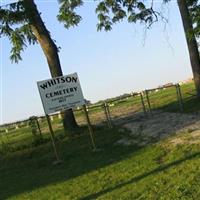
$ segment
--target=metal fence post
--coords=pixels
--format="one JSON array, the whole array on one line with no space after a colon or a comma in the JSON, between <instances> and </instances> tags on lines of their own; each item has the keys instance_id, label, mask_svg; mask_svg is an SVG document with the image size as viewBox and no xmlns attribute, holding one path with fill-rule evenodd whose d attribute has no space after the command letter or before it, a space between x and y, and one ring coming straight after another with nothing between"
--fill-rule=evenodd
<instances>
[{"instance_id":1,"label":"metal fence post","mask_svg":"<svg viewBox=\"0 0 200 200\"><path fill-rule=\"evenodd\" d=\"M112 127L111 121L110 114L107 103L105 101L103 105L105 115L106 115L107 124L109 128L113 128Z\"/></svg>"},{"instance_id":2,"label":"metal fence post","mask_svg":"<svg viewBox=\"0 0 200 200\"><path fill-rule=\"evenodd\" d=\"M140 92L141 103L142 105L143 111L146 115L146 110L144 102L143 93L144 92Z\"/></svg>"},{"instance_id":3,"label":"metal fence post","mask_svg":"<svg viewBox=\"0 0 200 200\"><path fill-rule=\"evenodd\" d=\"M39 122L37 117L36 116L36 121L39 132L41 138L42 136L42 134Z\"/></svg>"},{"instance_id":4,"label":"metal fence post","mask_svg":"<svg viewBox=\"0 0 200 200\"><path fill-rule=\"evenodd\" d=\"M177 97L179 104L180 111L183 112L183 103L181 91L180 86L181 85L177 84L175 85L176 89Z\"/></svg>"},{"instance_id":5,"label":"metal fence post","mask_svg":"<svg viewBox=\"0 0 200 200\"><path fill-rule=\"evenodd\" d=\"M149 98L148 91L149 90L145 90L146 97L149 109L150 113L152 113L152 110Z\"/></svg>"},{"instance_id":6,"label":"metal fence post","mask_svg":"<svg viewBox=\"0 0 200 200\"><path fill-rule=\"evenodd\" d=\"M106 104L106 107L109 119L111 128L112 128L112 123L110 111L109 106L110 105Z\"/></svg>"}]
</instances>

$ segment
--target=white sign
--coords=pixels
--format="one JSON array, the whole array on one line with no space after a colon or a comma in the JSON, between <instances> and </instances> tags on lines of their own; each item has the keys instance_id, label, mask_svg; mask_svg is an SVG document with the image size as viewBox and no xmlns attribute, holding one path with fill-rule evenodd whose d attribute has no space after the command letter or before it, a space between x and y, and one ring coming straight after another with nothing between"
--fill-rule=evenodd
<instances>
[{"instance_id":1,"label":"white sign","mask_svg":"<svg viewBox=\"0 0 200 200\"><path fill-rule=\"evenodd\" d=\"M58 77L51 79L46 80L37 82L38 87L41 98L46 115L47 114L72 108L80 106L85 104L85 102L81 88L77 73L76 73L68 75L59 77Z\"/></svg>"}]
</instances>

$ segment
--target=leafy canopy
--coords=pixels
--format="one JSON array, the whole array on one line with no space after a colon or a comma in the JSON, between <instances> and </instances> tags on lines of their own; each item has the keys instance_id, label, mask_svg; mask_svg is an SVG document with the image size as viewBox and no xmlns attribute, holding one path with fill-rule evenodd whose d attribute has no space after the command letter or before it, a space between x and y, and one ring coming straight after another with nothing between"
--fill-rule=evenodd
<instances>
[{"instance_id":1,"label":"leafy canopy","mask_svg":"<svg viewBox=\"0 0 200 200\"><path fill-rule=\"evenodd\" d=\"M64 27L66 28L70 28L72 26L77 26L82 19L82 17L75 12L75 9L80 6L83 5L83 1L81 0L59 0L60 5L59 14L58 13L57 18L60 22L64 23Z\"/></svg>"},{"instance_id":2,"label":"leafy canopy","mask_svg":"<svg viewBox=\"0 0 200 200\"><path fill-rule=\"evenodd\" d=\"M28 18L27 20L26 12L24 7L24 3L23 1L19 1L19 2L9 4L4 6L5 7L0 6L0 36L7 36L9 39L12 45L11 53L10 57L11 61L16 62L17 62L22 59L21 57L21 53L27 45L27 43L30 44L35 44L37 40L36 39L36 38L31 30L30 24Z\"/></svg>"},{"instance_id":3,"label":"leafy canopy","mask_svg":"<svg viewBox=\"0 0 200 200\"><path fill-rule=\"evenodd\" d=\"M153 6L154 0L150 1L140 0L99 0L96 9L98 19L97 30L103 30L107 31L111 30L114 24L121 21L126 18L128 22L133 23L140 22L146 24L149 28L154 22L158 21L158 17L163 18L161 13L154 10ZM22 59L21 57L21 53L27 46L27 44L35 44L37 40L31 28L31 23L28 16L25 4L25 0L19 0L14 3L8 4L0 7L0 36L4 36L8 37L12 45L10 58L12 62L17 62ZM83 0L58 0L59 6L59 12L57 16L58 21L64 24L64 27L68 29L68 28L73 27L78 25L82 19L80 15L77 14L76 9L83 5ZM198 38L200 35L200 5L199 0L187 0L189 7L194 27L194 32ZM163 0L165 3L171 0Z\"/></svg>"},{"instance_id":4,"label":"leafy canopy","mask_svg":"<svg viewBox=\"0 0 200 200\"><path fill-rule=\"evenodd\" d=\"M200 38L200 1L198 0L188 0L188 5L190 13L191 18L193 23L193 29L195 34L197 38Z\"/></svg>"},{"instance_id":5,"label":"leafy canopy","mask_svg":"<svg viewBox=\"0 0 200 200\"><path fill-rule=\"evenodd\" d=\"M126 18L128 22L133 23L140 22L146 24L148 29L154 22L158 21L158 18L165 19L160 12L156 11L153 6L154 6L154 0L149 1L147 0L99 0L96 9L98 19L97 30L103 30L107 31L111 30L113 25L121 21ZM61 5L60 12L57 18L64 23L66 28L76 25L80 22L82 16L76 15L75 9L83 4L83 0L60 0ZM194 33L197 38L200 38L200 0L186 0L188 5L194 29ZM172 0L162 0L163 3L167 3ZM189 35L192 33L188 33Z\"/></svg>"},{"instance_id":6,"label":"leafy canopy","mask_svg":"<svg viewBox=\"0 0 200 200\"><path fill-rule=\"evenodd\" d=\"M102 0L98 5L96 9L97 16L99 21L97 25L97 30L101 30L103 29L107 31L108 31L112 29L112 25L118 22L119 22L125 18L127 18L128 22L135 23L138 21L143 22L148 25L151 26L152 23L158 20L158 17L159 13L153 10L153 4L152 4L148 7L142 2L144 1L136 0Z\"/></svg>"}]
</instances>

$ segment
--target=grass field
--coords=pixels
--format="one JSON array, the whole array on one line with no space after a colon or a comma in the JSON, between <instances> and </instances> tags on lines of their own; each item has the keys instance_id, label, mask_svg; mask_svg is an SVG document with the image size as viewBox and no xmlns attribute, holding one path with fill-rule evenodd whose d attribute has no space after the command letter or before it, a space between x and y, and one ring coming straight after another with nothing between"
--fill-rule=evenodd
<instances>
[{"instance_id":1,"label":"grass field","mask_svg":"<svg viewBox=\"0 0 200 200\"><path fill-rule=\"evenodd\" d=\"M95 128L95 139L96 143L99 148L97 152L92 151L91 144L87 128L83 126L76 135L69 137L63 133L60 120L56 119L53 123L55 129L56 141L58 147L59 155L62 161L61 165L51 165L55 158L49 138L45 120L41 125L44 139L42 143L34 145L34 141L29 127L25 127L11 130L8 134L1 134L0 169L0 200L8 199L25 200L30 199L47 200L45 199L73 200L80 199L84 200L95 199L112 200L119 199L126 200L139 199L149 200L162 199L170 200L179 199L194 199L198 200L200 196L200 141L200 134L196 134L195 139L192 134L192 130L187 130L178 134L173 135L161 140L157 140L142 146L136 144L128 146L120 145L116 143L125 136L130 137L129 130L116 126L112 129L101 126ZM161 109L165 111L179 112L179 105L177 102L176 92L174 88L167 89L149 94L153 109ZM195 92L192 83L181 86L185 113L197 112L200 108L200 103L192 96ZM137 103L140 97L135 97L115 102L115 106L110 107L112 117L118 116L123 110L130 111L142 111L141 103ZM99 112L98 108L88 112L92 116ZM172 141L181 141L183 142L172 143ZM79 113L79 117L84 117ZM131 104L135 101L135 105Z\"/></svg>"},{"instance_id":2,"label":"grass field","mask_svg":"<svg viewBox=\"0 0 200 200\"><path fill-rule=\"evenodd\" d=\"M96 130L96 142L100 148L100 152L92 152L90 143L89 136L84 134L78 137L64 140L58 144L60 153L63 163L56 166L52 165L53 155L49 144L32 149L17 152L1 157L0 162L0 199L16 199L20 200L25 199L86 199L157 199L198 199L200 195L200 157L199 144L185 144L174 146L168 142L169 138L156 144L151 144L144 147L130 146L118 146L114 143L126 133L115 129L111 130L105 129L103 130ZM185 133L178 137L186 138L190 137L189 133Z\"/></svg>"}]
</instances>

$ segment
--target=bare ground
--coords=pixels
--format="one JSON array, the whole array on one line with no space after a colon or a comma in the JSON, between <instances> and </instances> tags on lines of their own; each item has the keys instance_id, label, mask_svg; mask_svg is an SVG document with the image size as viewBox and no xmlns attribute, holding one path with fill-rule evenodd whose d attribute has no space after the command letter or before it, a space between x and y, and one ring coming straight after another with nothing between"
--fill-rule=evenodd
<instances>
[{"instance_id":1,"label":"bare ground","mask_svg":"<svg viewBox=\"0 0 200 200\"><path fill-rule=\"evenodd\" d=\"M187 132L187 137L174 137L168 142L172 145L176 145L184 143L189 143L193 144L200 143L200 114L190 114L174 113L170 113L158 111L155 111L151 114L145 115L142 113L137 113L132 116L130 116L121 120L116 121L117 124L122 124L123 128L130 130L129 134L120 139L116 144L127 145L131 145L144 146L150 143L159 141L162 139L166 138L171 135L182 135Z\"/></svg>"}]
</instances>

